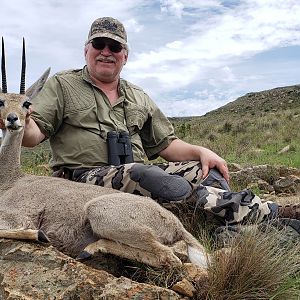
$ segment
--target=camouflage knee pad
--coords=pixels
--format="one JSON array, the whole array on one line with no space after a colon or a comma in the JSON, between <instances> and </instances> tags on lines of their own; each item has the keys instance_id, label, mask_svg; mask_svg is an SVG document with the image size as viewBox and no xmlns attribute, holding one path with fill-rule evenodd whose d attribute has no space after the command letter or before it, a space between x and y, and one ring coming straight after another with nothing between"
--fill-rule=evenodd
<instances>
[{"instance_id":1,"label":"camouflage knee pad","mask_svg":"<svg viewBox=\"0 0 300 300\"><path fill-rule=\"evenodd\" d=\"M190 196L192 192L192 186L187 180L180 176L176 175L170 175L160 168L154 165L134 164L129 171L131 180L138 182L141 187L149 191L154 199L158 199L162 201L176 201L183 200Z\"/></svg>"},{"instance_id":2,"label":"camouflage knee pad","mask_svg":"<svg viewBox=\"0 0 300 300\"><path fill-rule=\"evenodd\" d=\"M230 189L229 185L221 173L215 168L212 169L211 168L206 178L205 177L201 183L201 184L205 186L210 186L218 188L225 190L230 191Z\"/></svg>"}]
</instances>

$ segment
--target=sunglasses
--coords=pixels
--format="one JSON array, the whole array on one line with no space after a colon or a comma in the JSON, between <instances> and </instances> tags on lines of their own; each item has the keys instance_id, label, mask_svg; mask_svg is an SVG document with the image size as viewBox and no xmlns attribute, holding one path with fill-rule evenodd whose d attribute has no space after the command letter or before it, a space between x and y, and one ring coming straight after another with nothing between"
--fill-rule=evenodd
<instances>
[{"instance_id":1,"label":"sunglasses","mask_svg":"<svg viewBox=\"0 0 300 300\"><path fill-rule=\"evenodd\" d=\"M100 38L96 38L92 40L91 43L94 49L101 50L102 50L107 46L111 52L115 53L119 53L124 48L122 44L116 41L109 39Z\"/></svg>"}]
</instances>

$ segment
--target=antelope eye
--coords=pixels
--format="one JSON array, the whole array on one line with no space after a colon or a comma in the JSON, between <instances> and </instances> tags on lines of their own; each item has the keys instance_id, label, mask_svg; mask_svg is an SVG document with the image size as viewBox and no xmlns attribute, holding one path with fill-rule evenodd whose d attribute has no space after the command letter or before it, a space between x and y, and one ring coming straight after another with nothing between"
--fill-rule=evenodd
<instances>
[{"instance_id":1,"label":"antelope eye","mask_svg":"<svg viewBox=\"0 0 300 300\"><path fill-rule=\"evenodd\" d=\"M28 101L26 101L23 103L23 107L27 109L29 109L29 108L32 103Z\"/></svg>"},{"instance_id":2,"label":"antelope eye","mask_svg":"<svg viewBox=\"0 0 300 300\"><path fill-rule=\"evenodd\" d=\"M0 108L4 107L5 105L5 104L3 100L0 100Z\"/></svg>"}]
</instances>

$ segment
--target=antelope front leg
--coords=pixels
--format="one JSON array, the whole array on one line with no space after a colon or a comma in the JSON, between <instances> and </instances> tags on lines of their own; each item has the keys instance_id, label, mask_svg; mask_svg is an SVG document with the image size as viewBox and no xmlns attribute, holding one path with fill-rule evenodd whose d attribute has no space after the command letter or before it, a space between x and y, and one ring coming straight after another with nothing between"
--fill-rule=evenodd
<instances>
[{"instance_id":1,"label":"antelope front leg","mask_svg":"<svg viewBox=\"0 0 300 300\"><path fill-rule=\"evenodd\" d=\"M161 245L160 248L163 247L163 251L159 249L160 255L156 252L151 252L138 248L133 247L129 245L124 244L110 240L104 239L99 240L90 244L78 255L77 260L82 260L90 258L94 254L99 251L103 253L107 253L115 255L120 257L138 261L153 267L161 267L165 265L171 267L181 266L181 262L178 257L175 256L171 250L171 249L166 246Z\"/></svg>"},{"instance_id":2,"label":"antelope front leg","mask_svg":"<svg viewBox=\"0 0 300 300\"><path fill-rule=\"evenodd\" d=\"M31 240L40 242L44 243L48 243L49 241L48 237L46 235L42 230L24 229L0 229L0 238L4 238L22 240Z\"/></svg>"},{"instance_id":3,"label":"antelope front leg","mask_svg":"<svg viewBox=\"0 0 300 300\"><path fill-rule=\"evenodd\" d=\"M160 267L161 265L156 255L147 251L131 247L130 246L113 241L105 239L102 239L90 244L78 255L77 260L83 260L88 259L92 256L97 252L107 253L115 255L124 258L138 261L144 263L153 267Z\"/></svg>"}]
</instances>

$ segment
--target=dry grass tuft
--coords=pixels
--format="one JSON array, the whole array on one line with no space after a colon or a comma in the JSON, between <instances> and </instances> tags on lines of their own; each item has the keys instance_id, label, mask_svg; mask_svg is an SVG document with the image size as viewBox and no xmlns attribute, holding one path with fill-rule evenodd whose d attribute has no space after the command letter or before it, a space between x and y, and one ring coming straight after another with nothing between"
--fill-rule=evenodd
<instances>
[{"instance_id":1,"label":"dry grass tuft","mask_svg":"<svg viewBox=\"0 0 300 300\"><path fill-rule=\"evenodd\" d=\"M130 269L132 270L126 270L131 273L130 278L138 282L142 282L162 287L166 288L170 288L177 282L181 280L184 276L184 272L181 267L160 269L153 268L149 266L140 264L142 265L136 266L131 266Z\"/></svg>"},{"instance_id":2,"label":"dry grass tuft","mask_svg":"<svg viewBox=\"0 0 300 300\"><path fill-rule=\"evenodd\" d=\"M231 247L225 251L216 251L209 268L209 289L206 299L231 300L254 299L290 299L299 299L300 289L299 271L300 269L300 243L292 243L294 245L282 244L282 238L280 238L280 233L270 230L265 233L253 228L254 229L240 236L233 238Z\"/></svg>"},{"instance_id":3,"label":"dry grass tuft","mask_svg":"<svg viewBox=\"0 0 300 300\"><path fill-rule=\"evenodd\" d=\"M190 281L196 289L194 300L255 300L259 299L278 300L284 299L293 300L300 300L300 242L289 242L284 238L284 231L279 232L270 226L263 232L255 226L249 226L250 230L246 230L243 234L233 237L229 245L231 248L223 248L212 253L212 259L208 271L208 279L204 282L201 280ZM189 277L183 268L167 269L156 269L143 265L130 268L131 278L140 282L144 282L167 288L171 288L176 282ZM202 231L201 241L207 244L212 243L212 240Z\"/></svg>"}]
</instances>

